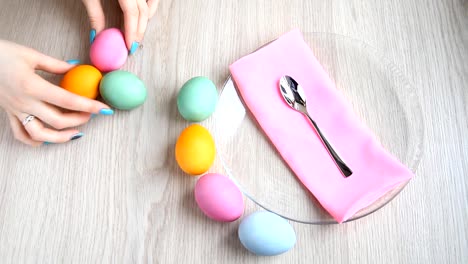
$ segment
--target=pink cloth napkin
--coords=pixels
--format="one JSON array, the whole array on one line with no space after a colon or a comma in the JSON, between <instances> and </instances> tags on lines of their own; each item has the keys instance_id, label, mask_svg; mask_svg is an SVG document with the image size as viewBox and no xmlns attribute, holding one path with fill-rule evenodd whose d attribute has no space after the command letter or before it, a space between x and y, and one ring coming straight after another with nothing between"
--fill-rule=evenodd
<instances>
[{"instance_id":1,"label":"pink cloth napkin","mask_svg":"<svg viewBox=\"0 0 468 264\"><path fill-rule=\"evenodd\" d=\"M351 106L337 89L304 40L299 30L293 30L259 50L238 60L230 66L231 75L244 101L264 132L299 179L317 199L324 208L340 223L348 219L361 209L366 207L395 187L413 177L413 173L383 148L370 131L354 113ZM354 173L347 179L341 174L305 116L291 109L284 101L278 89L279 80L284 75L292 76L304 89L306 94L308 111L333 147Z\"/></svg>"}]
</instances>

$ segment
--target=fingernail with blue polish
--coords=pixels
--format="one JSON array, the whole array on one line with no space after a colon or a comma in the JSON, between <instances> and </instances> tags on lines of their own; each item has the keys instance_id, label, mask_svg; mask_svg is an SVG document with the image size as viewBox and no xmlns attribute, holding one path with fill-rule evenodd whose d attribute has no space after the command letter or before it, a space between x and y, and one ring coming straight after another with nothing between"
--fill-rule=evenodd
<instances>
[{"instance_id":1,"label":"fingernail with blue polish","mask_svg":"<svg viewBox=\"0 0 468 264\"><path fill-rule=\"evenodd\" d=\"M139 46L139 43L135 41L134 41L131 46L131 48L129 52L130 55L134 54Z\"/></svg>"},{"instance_id":2,"label":"fingernail with blue polish","mask_svg":"<svg viewBox=\"0 0 468 264\"><path fill-rule=\"evenodd\" d=\"M73 60L67 60L66 62L69 64L76 65L80 63L80 60L76 59L71 59Z\"/></svg>"},{"instance_id":3,"label":"fingernail with blue polish","mask_svg":"<svg viewBox=\"0 0 468 264\"><path fill-rule=\"evenodd\" d=\"M43 141L43 145L48 145L53 144L55 143L45 141L44 143Z\"/></svg>"},{"instance_id":4,"label":"fingernail with blue polish","mask_svg":"<svg viewBox=\"0 0 468 264\"><path fill-rule=\"evenodd\" d=\"M78 133L74 135L69 139L71 140L75 140L81 138L83 135L84 137L84 134L80 132L81 133Z\"/></svg>"},{"instance_id":5,"label":"fingernail with blue polish","mask_svg":"<svg viewBox=\"0 0 468 264\"><path fill-rule=\"evenodd\" d=\"M96 31L95 29L91 29L89 37L90 44L91 44L93 43L96 36Z\"/></svg>"},{"instance_id":6,"label":"fingernail with blue polish","mask_svg":"<svg viewBox=\"0 0 468 264\"><path fill-rule=\"evenodd\" d=\"M104 115L113 115L114 113L115 112L111 109L104 109L106 108L102 109L99 111L99 114Z\"/></svg>"}]
</instances>

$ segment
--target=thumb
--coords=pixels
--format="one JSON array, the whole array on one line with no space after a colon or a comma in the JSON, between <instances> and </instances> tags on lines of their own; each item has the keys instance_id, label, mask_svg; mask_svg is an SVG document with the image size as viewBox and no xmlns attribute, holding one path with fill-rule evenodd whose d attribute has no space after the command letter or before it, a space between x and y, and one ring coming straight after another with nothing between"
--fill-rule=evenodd
<instances>
[{"instance_id":1,"label":"thumb","mask_svg":"<svg viewBox=\"0 0 468 264\"><path fill-rule=\"evenodd\" d=\"M156 11L159 4L159 0L148 0L147 2L149 10L149 18L152 18Z\"/></svg>"},{"instance_id":2,"label":"thumb","mask_svg":"<svg viewBox=\"0 0 468 264\"><path fill-rule=\"evenodd\" d=\"M87 11L92 30L93 29L98 33L104 29L105 27L105 18L100 0L83 0L83 2Z\"/></svg>"}]
</instances>

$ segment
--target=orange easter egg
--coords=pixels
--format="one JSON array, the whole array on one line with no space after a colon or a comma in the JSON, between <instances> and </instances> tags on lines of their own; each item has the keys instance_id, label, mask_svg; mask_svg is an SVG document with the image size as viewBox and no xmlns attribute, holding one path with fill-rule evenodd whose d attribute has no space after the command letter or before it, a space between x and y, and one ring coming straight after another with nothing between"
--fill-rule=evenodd
<instances>
[{"instance_id":1,"label":"orange easter egg","mask_svg":"<svg viewBox=\"0 0 468 264\"><path fill-rule=\"evenodd\" d=\"M197 124L193 124L183 130L176 143L175 150L175 158L180 168L185 172L191 175L200 175L208 171L215 159L215 143L209 131L202 126Z\"/></svg>"},{"instance_id":2,"label":"orange easter egg","mask_svg":"<svg viewBox=\"0 0 468 264\"><path fill-rule=\"evenodd\" d=\"M80 65L73 68L65 74L60 84L61 87L75 94L86 97L92 99L96 99L99 94L99 85L102 75L100 71L96 68L90 65Z\"/></svg>"}]
</instances>

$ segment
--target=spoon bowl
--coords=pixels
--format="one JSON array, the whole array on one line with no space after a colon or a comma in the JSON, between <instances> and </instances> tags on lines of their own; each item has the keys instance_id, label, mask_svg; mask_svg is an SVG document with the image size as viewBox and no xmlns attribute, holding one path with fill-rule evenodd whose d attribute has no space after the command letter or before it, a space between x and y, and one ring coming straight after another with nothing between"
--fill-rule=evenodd
<instances>
[{"instance_id":1,"label":"spoon bowl","mask_svg":"<svg viewBox=\"0 0 468 264\"><path fill-rule=\"evenodd\" d=\"M280 91L286 103L293 109L307 116L314 128L323 144L344 177L348 177L352 175L352 171L338 155L322 133L315 121L311 118L307 111L306 98L305 93L301 85L295 80L291 77L286 75L280 79L279 86Z\"/></svg>"}]
</instances>

